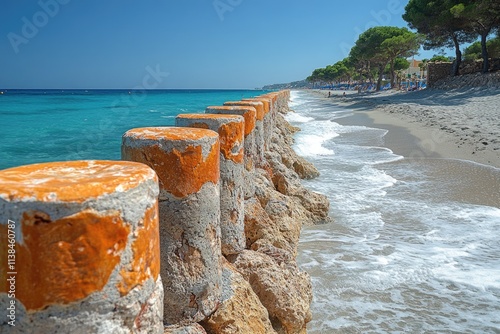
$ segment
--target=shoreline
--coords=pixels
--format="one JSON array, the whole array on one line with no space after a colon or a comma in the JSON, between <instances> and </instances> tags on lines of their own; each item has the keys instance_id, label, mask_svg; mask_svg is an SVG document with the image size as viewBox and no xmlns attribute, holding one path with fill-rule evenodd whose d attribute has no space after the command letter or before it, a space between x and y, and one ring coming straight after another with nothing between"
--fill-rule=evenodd
<instances>
[{"instance_id":1,"label":"shoreline","mask_svg":"<svg viewBox=\"0 0 500 334\"><path fill-rule=\"evenodd\" d=\"M338 123L344 125L361 125L389 130L385 138L385 145L395 153L411 159L424 159L428 158L443 159L453 159L473 162L495 168L500 168L500 122L494 120L495 106L500 104L500 95L492 90L462 89L445 92L440 90L427 89L422 91L405 93L391 91L358 95L354 92L348 92L345 97L340 96L344 91L333 91L332 97L328 98L328 91L312 90L311 93L323 96L324 102L330 102L332 105L351 110L354 114L334 120ZM458 100L454 103L448 102L454 99Z\"/></svg>"},{"instance_id":2,"label":"shoreline","mask_svg":"<svg viewBox=\"0 0 500 334\"><path fill-rule=\"evenodd\" d=\"M315 300L311 306L315 318L308 328L310 333L342 332L433 331L463 331L473 326L487 331L488 327L480 324L483 318L476 317L477 324L465 323L449 324L440 320L451 312L466 320L474 317L480 309L486 318L494 314L495 299L488 305L482 303L481 288L490 293L488 284L494 285L491 256L495 251L494 232L498 227L500 169L471 161L455 160L439 148L420 146L426 137L414 127L418 122L407 124L393 115L380 110L372 111L368 102L365 109L341 108L336 101L344 98L323 99L306 92L295 92L296 112L304 118L293 118L304 131L296 143L299 148L316 139L316 144L323 138L327 150L308 155L321 173L319 179L307 185L326 194L332 203L332 215L336 223L306 228L302 234L298 263L312 276ZM382 148L389 148L396 154L408 157L415 151L425 156L415 154L415 159L400 158ZM393 118L386 121L375 121L373 114L379 114ZM387 131L368 129L363 127L388 129ZM332 132L338 133L336 137L327 137ZM387 309L399 311L386 313ZM494 309L491 314L485 309Z\"/></svg>"}]
</instances>

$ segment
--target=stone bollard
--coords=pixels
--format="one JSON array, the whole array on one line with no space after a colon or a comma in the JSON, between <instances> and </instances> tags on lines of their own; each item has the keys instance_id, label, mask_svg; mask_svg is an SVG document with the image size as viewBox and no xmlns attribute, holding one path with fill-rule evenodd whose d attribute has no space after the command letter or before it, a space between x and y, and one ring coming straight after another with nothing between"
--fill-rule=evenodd
<instances>
[{"instance_id":1,"label":"stone bollard","mask_svg":"<svg viewBox=\"0 0 500 334\"><path fill-rule=\"evenodd\" d=\"M269 98L263 97L257 97L253 98L245 98L241 100L244 101L249 101L260 102L263 104L264 116L263 121L264 143L264 151L266 151L271 139L273 129L272 127L272 123L270 110L272 102L273 101Z\"/></svg>"},{"instance_id":2,"label":"stone bollard","mask_svg":"<svg viewBox=\"0 0 500 334\"><path fill-rule=\"evenodd\" d=\"M204 129L165 127L131 129L124 134L122 142L122 159L142 162L153 168L158 175L160 184L159 204L160 220L160 231L161 273L164 286L164 325L185 324L201 321L212 313L217 307L221 293L221 267L219 171L219 141L217 133Z\"/></svg>"},{"instance_id":3,"label":"stone bollard","mask_svg":"<svg viewBox=\"0 0 500 334\"><path fill-rule=\"evenodd\" d=\"M276 93L270 93L260 96L262 97L271 99L270 108L271 130L272 129L274 129L275 124L277 115L279 112L278 100L277 95Z\"/></svg>"},{"instance_id":4,"label":"stone bollard","mask_svg":"<svg viewBox=\"0 0 500 334\"><path fill-rule=\"evenodd\" d=\"M176 125L182 127L192 127L209 129L218 132L220 143L220 175L221 179L220 183L221 217L221 246L222 254L226 256L239 253L245 248L246 244L244 229L244 157L244 117L236 115L192 114L182 114L177 116L176 121Z\"/></svg>"},{"instance_id":5,"label":"stone bollard","mask_svg":"<svg viewBox=\"0 0 500 334\"><path fill-rule=\"evenodd\" d=\"M246 171L244 175L245 191L245 199L253 197L255 193L255 186L252 175L255 170L255 166L254 161L256 156L255 141L255 134L256 110L254 107L240 106L212 106L206 108L206 114L230 114L243 116L245 120L244 149L244 157L245 169Z\"/></svg>"},{"instance_id":6,"label":"stone bollard","mask_svg":"<svg viewBox=\"0 0 500 334\"><path fill-rule=\"evenodd\" d=\"M71 161L36 164L0 170L0 306L14 306L15 322L9 325L4 319L0 319L0 332L25 333L163 333L163 287L159 273L160 267L158 211L158 179L153 170L143 164L117 161Z\"/></svg>"},{"instance_id":7,"label":"stone bollard","mask_svg":"<svg viewBox=\"0 0 500 334\"><path fill-rule=\"evenodd\" d=\"M225 106L247 106L254 107L256 110L255 135L255 139L256 159L255 164L258 166L263 166L265 159L264 155L265 151L264 128L264 106L262 102L258 101L229 101L224 103Z\"/></svg>"}]
</instances>

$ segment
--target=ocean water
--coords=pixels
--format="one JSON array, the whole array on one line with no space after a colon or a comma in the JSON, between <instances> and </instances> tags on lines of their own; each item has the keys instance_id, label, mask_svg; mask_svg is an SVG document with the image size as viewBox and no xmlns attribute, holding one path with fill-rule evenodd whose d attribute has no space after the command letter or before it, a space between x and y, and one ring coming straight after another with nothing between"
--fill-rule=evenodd
<instances>
[{"instance_id":1,"label":"ocean water","mask_svg":"<svg viewBox=\"0 0 500 334\"><path fill-rule=\"evenodd\" d=\"M175 122L175 116L181 113L203 113L208 105L220 105L227 101L260 95L265 92L254 90L156 90L142 91L110 90L6 90L0 97L0 169L39 162L91 159L120 160L121 136L129 129L148 126L172 126Z\"/></svg>"},{"instance_id":2,"label":"ocean water","mask_svg":"<svg viewBox=\"0 0 500 334\"><path fill-rule=\"evenodd\" d=\"M322 175L316 179L304 182L307 187L324 194L330 199L333 223L303 228L298 257L299 266L311 275L314 293L312 309L314 319L307 328L312 333L500 333L500 169L462 161L437 159L412 161L395 154L383 145L387 130L358 126L343 126L335 122L338 118L349 116L350 110L341 110L326 104L310 93L293 91L291 106L296 112L287 116L289 121L303 130L295 135L295 150L318 167Z\"/></svg>"}]
</instances>

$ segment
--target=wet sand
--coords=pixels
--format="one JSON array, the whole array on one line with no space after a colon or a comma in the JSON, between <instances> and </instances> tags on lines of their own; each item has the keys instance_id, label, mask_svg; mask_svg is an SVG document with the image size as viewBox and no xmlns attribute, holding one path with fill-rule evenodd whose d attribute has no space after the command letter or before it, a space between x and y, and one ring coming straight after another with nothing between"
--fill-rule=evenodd
<instances>
[{"instance_id":1,"label":"wet sand","mask_svg":"<svg viewBox=\"0 0 500 334\"><path fill-rule=\"evenodd\" d=\"M435 188L428 191L439 191L440 183L444 186L442 195L460 202L491 206L500 208L500 150L496 150L499 146L494 145L500 138L500 127L493 122L488 129L490 135L489 140L494 144L489 147L478 150L472 137L470 141L457 145L457 138L464 135L458 134L454 131L445 131L439 127L429 125L410 116L406 113L398 113L401 105L394 102L401 96L405 97L405 93L389 93L360 97L352 93L346 97L341 97L342 92L336 92L339 96L324 99L341 108L347 108L353 111L352 115L334 120L339 124L363 126L386 129L388 133L384 136L384 145L398 155L403 155L405 159L394 164L412 164L407 168L419 168L430 167L436 180ZM488 127L487 120L479 120L475 123L481 123L482 128ZM466 113L468 109L465 103L457 113ZM393 103L381 104L380 99L390 99ZM466 114L463 127L472 125L466 122ZM455 116L451 124L461 117ZM485 137L478 133L477 137ZM472 108L482 108L476 105ZM323 90L319 94L326 94ZM500 100L498 105L500 110Z\"/></svg>"},{"instance_id":2,"label":"wet sand","mask_svg":"<svg viewBox=\"0 0 500 334\"><path fill-rule=\"evenodd\" d=\"M339 120L339 124L347 124L373 126L390 130L386 137L386 145L396 153L412 159L433 158L444 158L465 160L500 168L500 119L498 115L500 108L500 93L494 90L463 89L447 92L429 89L417 92L404 93L396 92L388 92L365 94L358 95L354 92L347 92L346 98L340 95L344 92L338 91L332 92L332 98L327 98L328 91L315 91L333 104L340 107L351 109L355 114L351 117L347 117Z\"/></svg>"}]
</instances>

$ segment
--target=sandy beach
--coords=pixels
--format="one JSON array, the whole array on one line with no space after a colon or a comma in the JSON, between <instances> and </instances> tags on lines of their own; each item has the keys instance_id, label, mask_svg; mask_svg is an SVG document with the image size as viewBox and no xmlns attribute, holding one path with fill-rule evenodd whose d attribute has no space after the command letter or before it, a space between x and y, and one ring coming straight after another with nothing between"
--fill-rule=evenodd
<instances>
[{"instance_id":1,"label":"sandy beach","mask_svg":"<svg viewBox=\"0 0 500 334\"><path fill-rule=\"evenodd\" d=\"M376 93L368 93L346 92L346 96L342 96L343 91L331 91L332 96L328 99L328 91L315 91L333 104L353 110L354 115L336 121L346 124L373 126L390 130L385 139L385 144L396 153L412 159L431 158L447 158L473 161L478 163L500 168L500 120L498 113L500 106L500 94L497 88L473 88L448 90L427 89L414 92L400 92L388 91Z\"/></svg>"},{"instance_id":2,"label":"sandy beach","mask_svg":"<svg viewBox=\"0 0 500 334\"><path fill-rule=\"evenodd\" d=\"M313 319L308 329L310 334L335 333L476 333L496 333L500 327L499 309L500 291L498 252L498 232L500 225L500 174L498 122L493 118L499 95L486 91L427 91L410 93L387 92L361 95L339 92L329 99L327 90L314 95L309 91L293 91L291 106L297 113L289 115L290 122L301 129L295 136L294 149L316 166L320 174L316 179L304 181L309 188L328 196L331 204L331 214L335 223L302 228L298 264L311 275L314 295L312 307Z\"/></svg>"}]
</instances>

